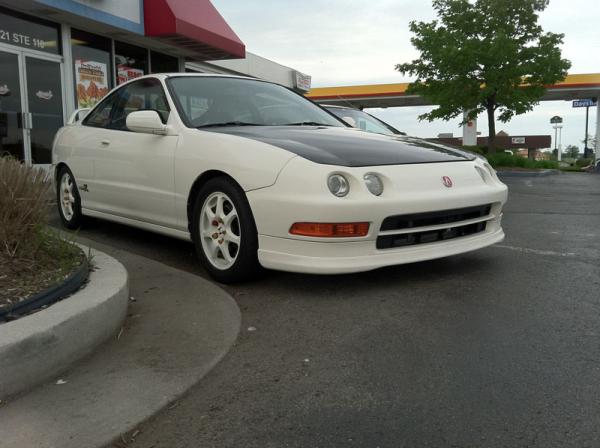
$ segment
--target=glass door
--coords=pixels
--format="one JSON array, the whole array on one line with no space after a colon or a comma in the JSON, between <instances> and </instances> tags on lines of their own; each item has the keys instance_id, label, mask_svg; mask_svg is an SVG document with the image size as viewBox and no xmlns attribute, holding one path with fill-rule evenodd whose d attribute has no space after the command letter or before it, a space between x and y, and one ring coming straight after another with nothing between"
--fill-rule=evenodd
<instances>
[{"instance_id":1,"label":"glass door","mask_svg":"<svg viewBox=\"0 0 600 448\"><path fill-rule=\"evenodd\" d=\"M63 102L62 77L61 63L54 61L25 55L25 69L27 100L26 131L29 135L30 151L30 160L33 165L48 165L52 163L52 145L55 134L64 123Z\"/></svg>"},{"instance_id":2,"label":"glass door","mask_svg":"<svg viewBox=\"0 0 600 448\"><path fill-rule=\"evenodd\" d=\"M10 155L20 160L25 160L26 152L25 153L24 113L22 99L22 85L21 80L19 54L0 51L0 156L6 155Z\"/></svg>"}]
</instances>

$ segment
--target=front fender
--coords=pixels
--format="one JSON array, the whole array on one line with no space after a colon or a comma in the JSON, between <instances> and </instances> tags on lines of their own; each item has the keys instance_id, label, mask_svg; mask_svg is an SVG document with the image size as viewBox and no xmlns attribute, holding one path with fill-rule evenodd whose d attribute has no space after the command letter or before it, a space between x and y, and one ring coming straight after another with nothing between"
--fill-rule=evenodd
<instances>
[{"instance_id":1,"label":"front fender","mask_svg":"<svg viewBox=\"0 0 600 448\"><path fill-rule=\"evenodd\" d=\"M238 136L197 130L185 130L180 137L177 146L174 169L177 214L182 224L187 222L187 206L190 193L195 182L202 174L211 171L220 171L234 179L241 187L246 192L271 186L275 183L280 172L289 161L298 156L275 146Z\"/></svg>"}]
</instances>

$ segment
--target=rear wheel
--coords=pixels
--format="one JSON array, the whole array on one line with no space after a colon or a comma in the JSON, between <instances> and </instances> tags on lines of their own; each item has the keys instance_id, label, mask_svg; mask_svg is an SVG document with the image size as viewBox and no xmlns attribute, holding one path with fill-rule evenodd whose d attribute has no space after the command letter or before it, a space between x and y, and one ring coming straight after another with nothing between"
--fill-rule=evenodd
<instances>
[{"instance_id":1,"label":"rear wheel","mask_svg":"<svg viewBox=\"0 0 600 448\"><path fill-rule=\"evenodd\" d=\"M233 283L250 279L258 273L260 269L257 256L258 244L257 232L251 210L244 193L235 183L226 178L215 178L210 180L200 189L195 201L193 213L192 234L197 253L204 266L213 278L222 283Z\"/></svg>"},{"instance_id":2,"label":"rear wheel","mask_svg":"<svg viewBox=\"0 0 600 448\"><path fill-rule=\"evenodd\" d=\"M63 225L67 228L73 230L81 227L83 220L83 216L81 212L81 201L78 189L72 172L66 167L62 167L57 177L57 202L59 214Z\"/></svg>"}]
</instances>

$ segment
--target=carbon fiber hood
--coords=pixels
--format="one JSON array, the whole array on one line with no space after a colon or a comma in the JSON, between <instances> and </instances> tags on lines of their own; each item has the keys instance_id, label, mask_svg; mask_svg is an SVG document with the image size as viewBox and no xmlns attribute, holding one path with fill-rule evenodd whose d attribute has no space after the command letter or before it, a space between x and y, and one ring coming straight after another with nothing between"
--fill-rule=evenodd
<instances>
[{"instance_id":1,"label":"carbon fiber hood","mask_svg":"<svg viewBox=\"0 0 600 448\"><path fill-rule=\"evenodd\" d=\"M350 128L315 126L230 126L218 128L203 128L204 131L223 133L259 141L284 149L316 163L351 167L450 162L474 160L473 155L455 148L412 137L374 134Z\"/></svg>"}]
</instances>

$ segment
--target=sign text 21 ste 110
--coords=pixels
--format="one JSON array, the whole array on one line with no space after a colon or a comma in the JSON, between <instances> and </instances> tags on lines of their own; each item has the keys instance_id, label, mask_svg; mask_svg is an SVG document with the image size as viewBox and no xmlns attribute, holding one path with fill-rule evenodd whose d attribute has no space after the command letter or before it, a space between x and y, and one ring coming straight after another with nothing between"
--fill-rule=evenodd
<instances>
[{"instance_id":1,"label":"sign text 21 ste 110","mask_svg":"<svg viewBox=\"0 0 600 448\"><path fill-rule=\"evenodd\" d=\"M0 41L2 41L23 47L29 47L39 49L44 49L46 44L44 40L36 38L23 34L8 31L0 29Z\"/></svg>"}]
</instances>

